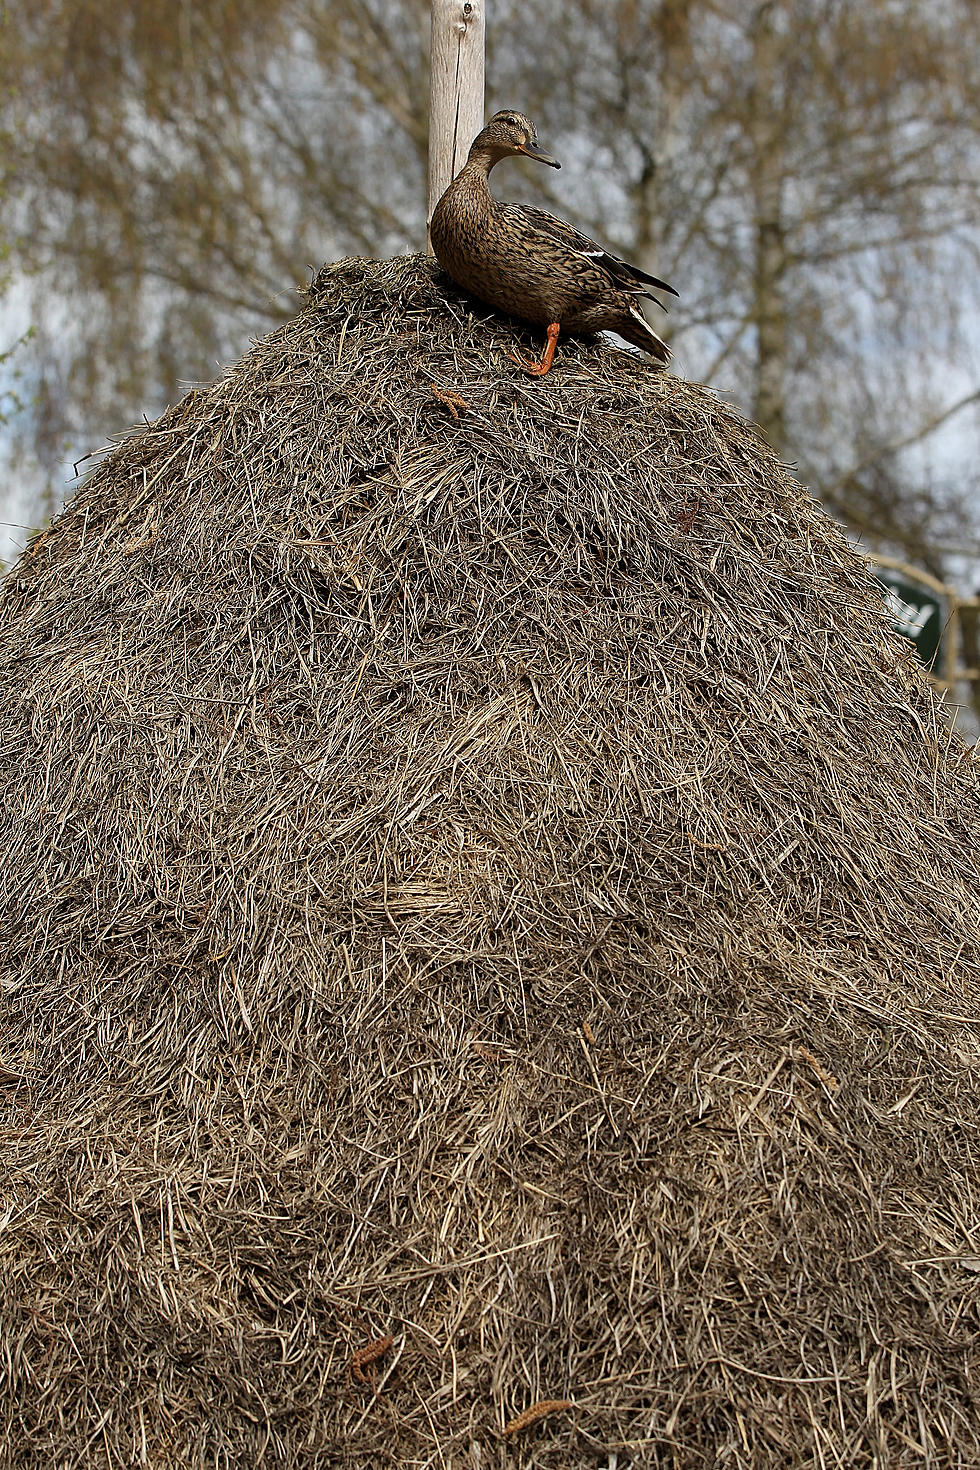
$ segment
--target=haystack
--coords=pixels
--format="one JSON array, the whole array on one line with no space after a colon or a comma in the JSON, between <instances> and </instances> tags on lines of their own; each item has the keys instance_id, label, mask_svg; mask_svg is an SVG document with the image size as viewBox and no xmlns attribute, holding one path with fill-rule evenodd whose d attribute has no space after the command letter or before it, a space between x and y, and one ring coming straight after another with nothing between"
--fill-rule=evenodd
<instances>
[{"instance_id":1,"label":"haystack","mask_svg":"<svg viewBox=\"0 0 980 1470\"><path fill-rule=\"evenodd\" d=\"M710 394L601 343L563 343L551 375L529 382L504 354L532 335L473 307L418 259L343 262L318 276L305 309L227 373L115 447L3 587L2 1149L3 1465L10 1466L292 1467L973 1466L980 1465L978 1172L978 793L974 766L885 622L877 593L843 537L737 414Z\"/></svg>"}]
</instances>

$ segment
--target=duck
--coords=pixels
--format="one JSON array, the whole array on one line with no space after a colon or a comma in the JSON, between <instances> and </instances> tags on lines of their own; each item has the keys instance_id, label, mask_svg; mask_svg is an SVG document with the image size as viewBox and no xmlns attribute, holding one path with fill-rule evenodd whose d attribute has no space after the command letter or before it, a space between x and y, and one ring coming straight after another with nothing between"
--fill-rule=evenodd
<instances>
[{"instance_id":1,"label":"duck","mask_svg":"<svg viewBox=\"0 0 980 1470\"><path fill-rule=\"evenodd\" d=\"M430 223L430 240L438 262L453 281L483 302L518 319L546 327L546 347L539 361L511 354L525 372L539 377L550 371L559 333L588 334L610 330L649 354L663 367L670 361L670 350L649 324L638 305L638 298L648 298L667 310L652 290L678 295L672 286L623 260L563 220L542 209L496 200L489 187L489 173L504 158L521 155L558 170L562 165L539 146L535 126L525 114L507 109L497 112L472 142L466 164L437 202Z\"/></svg>"}]
</instances>

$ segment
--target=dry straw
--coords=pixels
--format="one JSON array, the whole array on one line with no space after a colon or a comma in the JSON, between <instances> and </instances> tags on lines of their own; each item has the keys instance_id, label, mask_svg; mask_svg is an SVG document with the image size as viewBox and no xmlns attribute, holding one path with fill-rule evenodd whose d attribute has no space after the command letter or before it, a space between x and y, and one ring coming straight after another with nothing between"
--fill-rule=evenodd
<instances>
[{"instance_id":1,"label":"dry straw","mask_svg":"<svg viewBox=\"0 0 980 1470\"><path fill-rule=\"evenodd\" d=\"M529 333L474 311L419 259L344 262L317 277L303 312L221 377L115 447L3 586L2 820L2 1465L9 1467L599 1467L976 1467L980 1462L978 1364L978 797L974 769L884 619L863 565L744 421L710 394L600 343L563 343L550 376L531 383L504 354ZM528 1405L571 1402L513 1433Z\"/></svg>"}]
</instances>

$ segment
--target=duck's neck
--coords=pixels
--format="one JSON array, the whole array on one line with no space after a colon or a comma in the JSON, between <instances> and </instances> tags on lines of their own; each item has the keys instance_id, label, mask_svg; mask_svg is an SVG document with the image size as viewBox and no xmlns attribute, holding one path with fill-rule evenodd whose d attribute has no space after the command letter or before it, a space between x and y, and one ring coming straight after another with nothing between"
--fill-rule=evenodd
<instances>
[{"instance_id":1,"label":"duck's neck","mask_svg":"<svg viewBox=\"0 0 980 1470\"><path fill-rule=\"evenodd\" d=\"M467 180L487 183L489 173L506 154L490 149L471 150L467 162L459 177L466 176Z\"/></svg>"}]
</instances>

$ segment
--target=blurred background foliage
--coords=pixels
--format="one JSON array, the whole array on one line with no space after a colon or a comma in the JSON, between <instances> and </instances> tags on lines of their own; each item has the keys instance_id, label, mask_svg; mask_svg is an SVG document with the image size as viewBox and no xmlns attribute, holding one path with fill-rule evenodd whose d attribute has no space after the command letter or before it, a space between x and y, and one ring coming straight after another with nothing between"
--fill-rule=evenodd
<instances>
[{"instance_id":1,"label":"blurred background foliage","mask_svg":"<svg viewBox=\"0 0 980 1470\"><path fill-rule=\"evenodd\" d=\"M488 110L515 105L535 117L542 142L566 164L560 175L507 163L494 178L496 192L545 204L676 285L682 296L670 319L677 370L730 393L831 509L871 543L889 546L942 576L954 551L976 552L980 541L976 465L980 347L977 257L980 237L980 51L975 0L569 0L488 0ZM71 461L144 414L152 416L296 309L306 268L351 252L379 256L425 247L428 0L116 0L35 0L6 12L0 34L0 290L6 291L0 354L31 324L37 330L0 368L20 371L19 408L3 427L0 495L33 525L60 504Z\"/></svg>"}]
</instances>

